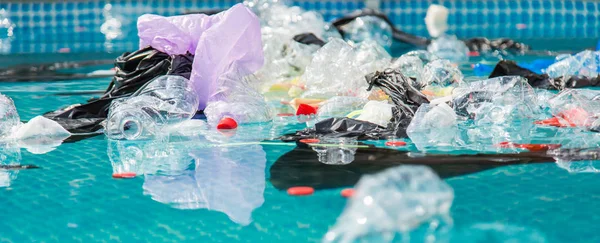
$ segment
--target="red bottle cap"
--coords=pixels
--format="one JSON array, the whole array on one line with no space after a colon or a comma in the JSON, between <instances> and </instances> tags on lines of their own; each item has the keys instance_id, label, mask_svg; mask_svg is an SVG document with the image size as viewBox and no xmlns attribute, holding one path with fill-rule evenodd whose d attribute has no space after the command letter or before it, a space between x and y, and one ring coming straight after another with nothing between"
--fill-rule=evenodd
<instances>
[{"instance_id":1,"label":"red bottle cap","mask_svg":"<svg viewBox=\"0 0 600 243\"><path fill-rule=\"evenodd\" d=\"M298 187L292 187L287 190L287 193L290 195L299 196L308 195L312 195L314 192L314 188L310 187L300 186Z\"/></svg>"},{"instance_id":2,"label":"red bottle cap","mask_svg":"<svg viewBox=\"0 0 600 243\"><path fill-rule=\"evenodd\" d=\"M297 112L296 110L296 115L307 115L316 114L317 112L317 108L314 107L306 104L300 104L298 107Z\"/></svg>"},{"instance_id":3,"label":"red bottle cap","mask_svg":"<svg viewBox=\"0 0 600 243\"><path fill-rule=\"evenodd\" d=\"M227 117L226 117L222 119L218 122L217 129L236 129L238 125L236 121L234 119Z\"/></svg>"}]
</instances>

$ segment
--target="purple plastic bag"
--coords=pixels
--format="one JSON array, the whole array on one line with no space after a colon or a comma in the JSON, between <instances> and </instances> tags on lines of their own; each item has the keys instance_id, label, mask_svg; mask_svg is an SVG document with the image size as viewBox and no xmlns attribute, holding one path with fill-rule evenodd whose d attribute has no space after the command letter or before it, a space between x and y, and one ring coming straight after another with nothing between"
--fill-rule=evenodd
<instances>
[{"instance_id":1,"label":"purple plastic bag","mask_svg":"<svg viewBox=\"0 0 600 243\"><path fill-rule=\"evenodd\" d=\"M149 45L156 49L169 54L184 54L188 52L195 54L192 73L190 80L193 82L200 101L199 110L205 109L208 99L217 89L216 83L219 76L232 68L239 70L240 77L254 73L262 67L264 61L259 19L253 12L242 4L237 4L228 10L212 16L196 14L168 17L148 14L140 16L137 24L140 41L140 48Z\"/></svg>"}]
</instances>

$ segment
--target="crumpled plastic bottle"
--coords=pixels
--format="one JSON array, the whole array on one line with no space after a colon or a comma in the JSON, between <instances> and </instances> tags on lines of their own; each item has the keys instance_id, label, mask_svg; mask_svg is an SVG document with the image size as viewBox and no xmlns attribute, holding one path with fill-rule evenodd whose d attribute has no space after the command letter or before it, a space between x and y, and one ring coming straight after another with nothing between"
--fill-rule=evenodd
<instances>
[{"instance_id":1,"label":"crumpled plastic bottle","mask_svg":"<svg viewBox=\"0 0 600 243\"><path fill-rule=\"evenodd\" d=\"M237 124L265 122L271 121L273 117L271 109L265 100L264 96L259 93L256 88L259 84L258 80L253 75L242 77L234 67L230 71L220 76L217 81L218 87L215 93L211 95L204 111L209 125L214 126L222 119L226 117L234 119Z\"/></svg>"},{"instance_id":2,"label":"crumpled plastic bottle","mask_svg":"<svg viewBox=\"0 0 600 243\"><path fill-rule=\"evenodd\" d=\"M160 128L169 125L173 125L192 118L196 113L199 101L197 95L191 82L183 77L170 75L165 75L157 78L150 82L144 87L130 97L114 100L111 104L105 127L105 134L111 139L124 139L131 140L151 137L161 135Z\"/></svg>"}]
</instances>

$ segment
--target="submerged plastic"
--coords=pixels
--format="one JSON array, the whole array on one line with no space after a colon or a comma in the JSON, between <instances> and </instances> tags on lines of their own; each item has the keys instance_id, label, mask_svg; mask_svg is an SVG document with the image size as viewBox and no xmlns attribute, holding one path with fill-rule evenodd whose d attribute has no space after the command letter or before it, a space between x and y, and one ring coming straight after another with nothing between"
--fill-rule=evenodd
<instances>
[{"instance_id":1,"label":"submerged plastic","mask_svg":"<svg viewBox=\"0 0 600 243\"><path fill-rule=\"evenodd\" d=\"M199 99L190 81L180 76L175 76L168 75L161 76L148 83L129 98L124 98L113 101L110 107L105 129L105 134L112 139L135 139L146 138L159 135L163 126L176 124L191 119L196 113L197 105Z\"/></svg>"},{"instance_id":2,"label":"submerged plastic","mask_svg":"<svg viewBox=\"0 0 600 243\"><path fill-rule=\"evenodd\" d=\"M425 166L404 165L383 171L377 174L363 176L356 186L355 194L350 198L346 207L335 224L324 237L323 242L355 242L359 241L372 242L392 242L396 233L406 233L428 222L432 228L437 227L439 219L448 218L450 208L454 198L454 194L452 188L437 176L430 168Z\"/></svg>"},{"instance_id":3,"label":"submerged plastic","mask_svg":"<svg viewBox=\"0 0 600 243\"><path fill-rule=\"evenodd\" d=\"M237 4L228 10L212 16L196 14L167 17L146 14L139 17L138 22L138 31L140 39L140 47L148 45L170 54L184 54L188 52L194 54L192 74L190 78L195 88L199 98L199 110L204 109L210 96L218 89L217 81L219 76L228 71L233 65L243 75L248 75L257 71L263 64L264 59L263 55L259 20L253 12L242 4Z\"/></svg>"}]
</instances>

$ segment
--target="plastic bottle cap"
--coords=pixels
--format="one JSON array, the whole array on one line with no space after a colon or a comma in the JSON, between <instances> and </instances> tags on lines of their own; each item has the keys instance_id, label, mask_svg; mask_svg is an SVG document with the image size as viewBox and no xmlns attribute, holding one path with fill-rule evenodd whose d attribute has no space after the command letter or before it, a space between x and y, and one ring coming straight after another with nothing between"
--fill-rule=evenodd
<instances>
[{"instance_id":1,"label":"plastic bottle cap","mask_svg":"<svg viewBox=\"0 0 600 243\"><path fill-rule=\"evenodd\" d=\"M314 188L310 187L302 186L298 187L292 187L287 190L287 193L290 195L299 196L308 195L312 195L314 192Z\"/></svg>"},{"instance_id":2,"label":"plastic bottle cap","mask_svg":"<svg viewBox=\"0 0 600 243\"><path fill-rule=\"evenodd\" d=\"M477 51L471 51L466 55L471 56L480 56L480 53Z\"/></svg>"},{"instance_id":3,"label":"plastic bottle cap","mask_svg":"<svg viewBox=\"0 0 600 243\"><path fill-rule=\"evenodd\" d=\"M321 141L318 139L303 139L299 140L299 142L307 144L311 144L318 143Z\"/></svg>"},{"instance_id":4,"label":"plastic bottle cap","mask_svg":"<svg viewBox=\"0 0 600 243\"><path fill-rule=\"evenodd\" d=\"M119 179L134 178L136 177L136 173L134 172L123 172L121 173L115 173L111 176L114 178Z\"/></svg>"},{"instance_id":5,"label":"plastic bottle cap","mask_svg":"<svg viewBox=\"0 0 600 243\"><path fill-rule=\"evenodd\" d=\"M297 112L296 110L296 115L307 115L316 114L317 112L317 108L314 107L306 104L300 104L298 107Z\"/></svg>"},{"instance_id":6,"label":"plastic bottle cap","mask_svg":"<svg viewBox=\"0 0 600 243\"><path fill-rule=\"evenodd\" d=\"M408 143L401 141L389 141L385 143L385 146L397 147L402 146L404 146Z\"/></svg>"},{"instance_id":7,"label":"plastic bottle cap","mask_svg":"<svg viewBox=\"0 0 600 243\"><path fill-rule=\"evenodd\" d=\"M341 191L341 195L346 198L352 197L354 195L355 191L355 190L351 188L346 188L348 189L344 189Z\"/></svg>"},{"instance_id":8,"label":"plastic bottle cap","mask_svg":"<svg viewBox=\"0 0 600 243\"><path fill-rule=\"evenodd\" d=\"M218 122L217 129L236 129L238 125L236 121L234 119L227 117L226 117L222 119Z\"/></svg>"}]
</instances>

